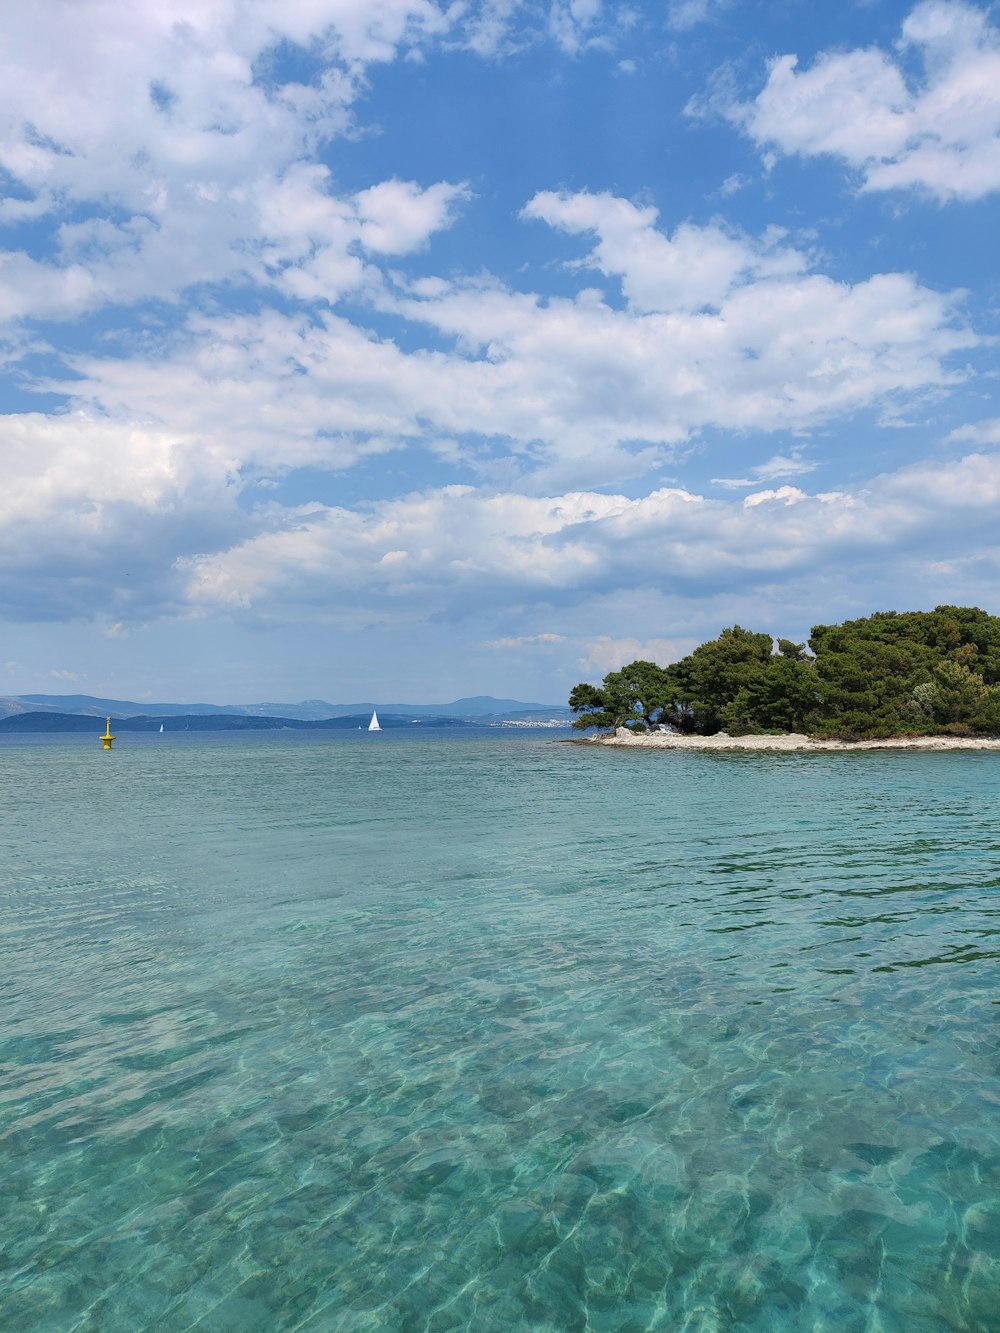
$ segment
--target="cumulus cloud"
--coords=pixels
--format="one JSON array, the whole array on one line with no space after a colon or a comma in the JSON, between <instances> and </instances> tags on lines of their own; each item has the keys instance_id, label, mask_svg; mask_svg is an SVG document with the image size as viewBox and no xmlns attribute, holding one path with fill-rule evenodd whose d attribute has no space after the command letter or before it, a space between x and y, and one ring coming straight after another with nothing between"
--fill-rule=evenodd
<instances>
[{"instance_id":1,"label":"cumulus cloud","mask_svg":"<svg viewBox=\"0 0 1000 1333\"><path fill-rule=\"evenodd\" d=\"M245 533L236 503L235 464L224 448L206 440L138 425L117 423L82 412L59 417L25 414L0 418L0 449L4 457L5 481L0 498L0 606L13 619L58 619L105 614L139 619L184 611L185 595L172 565L179 551L197 552Z\"/></svg>"},{"instance_id":2,"label":"cumulus cloud","mask_svg":"<svg viewBox=\"0 0 1000 1333\"><path fill-rule=\"evenodd\" d=\"M70 5L42 0L19 10L7 25L0 71L0 164L13 186L1 207L0 222L11 226L52 217L63 221L0 253L0 321L30 317L71 318L109 303L133 303L148 298L174 300L197 284L281 280L292 293L307 299L333 299L362 282L365 270L357 252L397 256L423 247L432 231L448 224L465 187L446 183L378 182L349 198L337 198L327 171L314 160L319 145L348 129L367 65L449 32L460 12L422 0L339 0L334 4L180 0L168 7L149 5L110 11L96 0ZM298 47L315 72L303 82L282 75L282 44Z\"/></svg>"},{"instance_id":3,"label":"cumulus cloud","mask_svg":"<svg viewBox=\"0 0 1000 1333\"><path fill-rule=\"evenodd\" d=\"M963 319L961 298L899 272L835 282L817 257L778 229L751 234L721 221L662 220L653 208L605 193L542 190L525 204L522 219L567 271L556 297L490 275L443 277L431 258L405 263L460 219L472 196L468 182L387 176L340 189L318 146L349 129L370 66L437 41L495 52L522 23L541 25L569 52L613 41L629 10L591 0L539 5L497 0L467 7L424 0L207 0L124 8L45 1L18 10L0 80L0 163L13 185L0 217L11 229L0 263L0 317L18 327L5 357L46 354L34 385L62 398L66 410L0 418L5 474L0 500L0 601L11 617L103 617L109 642L156 618L197 615L370 624L373 615L460 620L493 608L493 650L538 655L570 635L602 671L626 655L664 655L684 637L633 640L612 627L605 642L549 618L522 625L517 607L557 608L580 619L589 608L665 596L706 600L717 587L766 592L831 564L934 553L938 570L963 559L950 532L987 531L979 496L994 484L989 457L874 480L868 488L810 493L804 486L814 464L807 445L786 449L719 484L750 494L713 500L681 487L653 489L663 461L702 433L804 432L869 407L888 409L959 382L954 355L981 342ZM283 505L267 487L298 469L343 470L416 448L434 454L436 473L462 480L371 503ZM183 316L150 305L146 322L104 344L81 335L60 371L31 321L75 318L109 304L136 304L184 299ZM940 4L916 11L907 39L947 56L927 66L928 88L977 44L988 56L986 29L932 29ZM674 5L675 27L706 17L711 5ZM963 437L985 446L993 427Z\"/></svg>"},{"instance_id":4,"label":"cumulus cloud","mask_svg":"<svg viewBox=\"0 0 1000 1333\"><path fill-rule=\"evenodd\" d=\"M669 236L656 227L657 211L608 194L543 192L537 194L523 209L524 218L541 220L568 234L597 235L597 246L580 264L619 279L630 306L642 312L716 310L734 289L755 279L788 277L802 272L809 266L806 256L782 244L782 232L768 233L756 240L717 225L699 226L683 223Z\"/></svg>"},{"instance_id":5,"label":"cumulus cloud","mask_svg":"<svg viewBox=\"0 0 1000 1333\"><path fill-rule=\"evenodd\" d=\"M757 238L713 224L662 229L655 211L610 195L543 193L528 202L525 218L585 244L576 297L545 298L490 279L391 281L387 275L367 290L374 307L434 332L431 346L414 350L351 322L322 302L307 313L191 314L183 328L147 338L142 355L76 354L71 376L42 386L67 396L74 410L58 416L20 415L0 421L8 464L2 505L7 604L13 614L86 615L100 607L115 623L208 607L267 608L274 599L308 617L321 614L333 580L341 606L351 606L353 589L383 594L401 606L411 593L430 598L449 580L462 607L493 589L571 601L586 588L634 583L641 565L625 555L632 548L683 586L706 586L706 577L743 579L762 557L711 544L726 528L757 523L753 541L766 551L766 532L777 511L828 518L841 502L788 487L813 467L803 448L779 454L723 484L752 491L750 506L716 505L681 489L655 491L640 503L598 493L619 478L645 476L669 450L712 427L736 432L804 430L847 412L953 383L950 357L978 339L959 322L956 300L900 273L840 284L813 270L811 258L774 233ZM258 257L273 283L314 282L318 293L365 282L365 247L383 253L420 246L462 200L465 187L393 181L338 200L329 195L324 167L303 165L285 174L263 210L269 241ZM339 471L404 448L428 449L476 482L368 508L250 506L250 488L303 467ZM594 275L620 287L622 299L587 285ZM662 551L650 534L668 530L680 534ZM391 203L403 199L413 211L399 221ZM708 541L692 516L707 514Z\"/></svg>"},{"instance_id":6,"label":"cumulus cloud","mask_svg":"<svg viewBox=\"0 0 1000 1333\"><path fill-rule=\"evenodd\" d=\"M267 84L256 76L254 63L283 40L301 43L325 39L352 63L384 52L393 13L397 28L429 7L375 0L362 22L363 5L339 4L339 27L320 17L320 7L236 4L235 0L185 1L166 7L152 5L123 9L112 20L106 8L90 0L69 7L51 0L22 8L8 28L0 98L7 130L0 144L0 163L24 189L53 201L112 200L135 213L155 217L187 198L222 204L225 192L298 156L306 139L342 130L355 87L347 80L321 78L314 84Z\"/></svg>"},{"instance_id":7,"label":"cumulus cloud","mask_svg":"<svg viewBox=\"0 0 1000 1333\"><path fill-rule=\"evenodd\" d=\"M911 275L884 273L855 284L839 283L811 270L811 259L771 232L757 239L713 225L682 224L671 235L658 228L656 212L608 195L542 193L529 202L523 213L566 233L596 236L597 245L574 266L592 269L621 286L625 307L585 285L571 301L516 292L488 280L415 286L399 298L386 298L392 310L450 336L468 359L463 374L456 375L442 430L484 429L470 418L488 402L491 429L534 451L549 468L540 475L579 485L639 472L653 466L662 449L683 442L707 426L736 431L802 429L893 396L956 382L946 364L952 353L979 340L958 321L958 297L924 289Z\"/></svg>"},{"instance_id":8,"label":"cumulus cloud","mask_svg":"<svg viewBox=\"0 0 1000 1333\"><path fill-rule=\"evenodd\" d=\"M257 3L244 9L233 0L122 12L104 42L90 0L74 7L68 28L54 24L51 0L13 24L9 82L0 81L10 123L0 156L32 207L75 208L51 233L49 253L12 250L0 258L0 318L70 318L108 303L168 297L237 279L297 303L309 313L189 317L186 328L159 340L147 333L148 354L136 358L78 357L61 388L86 410L216 441L235 453L238 467L342 466L416 442L430 449L462 437L485 442L480 462L511 458L541 486L586 486L641 475L702 429L799 430L893 397L952 383L949 358L977 341L958 321L955 299L892 272L853 284L833 282L778 230L752 236L718 223L661 227L655 210L607 194L540 192L526 203L524 218L591 247L574 265L603 279L614 295L581 285L575 299L546 299L490 279L394 283L382 263L422 250L470 196L465 182L381 180L351 194L337 194L329 169L314 158L318 140L344 129L366 62L388 59L408 44L444 37L472 16L514 17L511 5L462 10L417 0L341 0L332 5ZM430 351L408 351L330 312L347 295L378 310L433 330ZM550 15L582 33L627 21L625 9L606 10L597 0L564 0ZM291 83L273 62L282 40L315 56L315 78Z\"/></svg>"},{"instance_id":9,"label":"cumulus cloud","mask_svg":"<svg viewBox=\"0 0 1000 1333\"><path fill-rule=\"evenodd\" d=\"M981 445L1000 445L1000 418L995 418L968 424L952 431L948 438L950 442L963 443L969 442Z\"/></svg>"},{"instance_id":10,"label":"cumulus cloud","mask_svg":"<svg viewBox=\"0 0 1000 1333\"><path fill-rule=\"evenodd\" d=\"M609 196L545 194L530 202L528 215L593 245L581 263L623 288L624 303L589 286L586 273L574 298L516 291L494 279L379 282L367 291L374 306L410 323L411 348L356 325L324 304L308 313L192 314L183 329L145 338L146 350L127 356L76 354L70 378L51 377L43 387L65 394L94 426L75 448L92 494L104 485L102 429L111 441L131 439L137 457L117 475L132 484L167 439L226 461L227 474L243 483L305 466L337 471L403 448L424 448L465 468L464 477L504 476L524 489L587 489L646 474L671 450L710 428L739 432L802 431L861 408L893 404L956 382L950 359L979 339L960 322L958 298L923 287L911 275L883 274L849 285L810 270L810 258L782 241L686 224L670 234L658 227L655 212ZM359 235L367 217L378 227L379 196L322 203L310 172L302 171L272 197L271 235L278 238L265 260L277 281L315 284L318 291L364 281L362 258L336 241L328 248L348 261L346 270L319 248L320 235ZM379 245L412 245L447 218L461 187L427 190L395 181L391 187L421 204L406 236L382 232ZM805 476L813 465L802 446L720 483L750 489ZM49 431L70 434L72 417L52 419ZM420 350L420 325L433 329L432 345ZM45 468L43 451L25 464ZM54 497L63 478L46 484Z\"/></svg>"},{"instance_id":11,"label":"cumulus cloud","mask_svg":"<svg viewBox=\"0 0 1000 1333\"><path fill-rule=\"evenodd\" d=\"M635 637L617 638L610 636L602 636L587 642L585 654L578 660L578 667L588 678L600 676L635 661L653 661L665 665L683 658L699 644L696 638L655 638L644 640Z\"/></svg>"},{"instance_id":12,"label":"cumulus cloud","mask_svg":"<svg viewBox=\"0 0 1000 1333\"><path fill-rule=\"evenodd\" d=\"M886 274L852 285L797 270L760 274L755 244L744 241L745 265L709 286L718 306L696 309L670 289L668 310L651 309L655 276L642 258L643 301L620 309L586 287L572 300L518 292L494 281L424 282L374 298L413 325L427 324L451 346L408 352L331 312L312 317L278 314L192 317L185 332L143 358L76 357L73 380L52 384L89 409L122 421L138 417L225 444L247 467L344 466L406 444L435 448L438 440L479 440L481 463L512 457L531 485L591 486L646 472L670 449L710 426L734 431L804 429L896 396L947 386L956 379L948 364L953 352L978 342L958 321L955 299L922 287L908 275ZM751 482L802 474L801 457L752 474Z\"/></svg>"},{"instance_id":13,"label":"cumulus cloud","mask_svg":"<svg viewBox=\"0 0 1000 1333\"><path fill-rule=\"evenodd\" d=\"M382 281L380 271L367 261L372 257L403 256L425 248L432 234L452 224L457 207L471 196L466 185L439 182L423 188L417 182L389 179L350 196L338 197L332 190L329 170L320 164L297 163L279 180L258 191L254 247L257 264L250 263L243 251L240 264L263 284L273 284L303 302L335 304L341 297Z\"/></svg>"},{"instance_id":14,"label":"cumulus cloud","mask_svg":"<svg viewBox=\"0 0 1000 1333\"><path fill-rule=\"evenodd\" d=\"M577 643L582 674L596 676L638 656L664 661L689 651L692 620L705 632L734 618L799 635L809 626L792 618L797 605L806 621L821 605L831 617L837 596L856 582L876 606L881 591L888 605L962 599L988 603L999 569L994 520L1000 498L1000 455L979 452L945 462L926 461L835 491L811 491L800 485L765 486L742 497L710 498L681 487L662 488L634 497L583 490L535 496L468 485L444 486L359 505L240 503L242 484L230 450L193 435L122 425L79 414L6 423L2 442L9 469L0 518L0 602L10 619L100 618L113 639L158 617L221 616L253 624L308 622L355 629L381 622L492 623L491 650L524 654ZM633 631L654 619L652 637ZM834 577L837 591L817 594Z\"/></svg>"},{"instance_id":15,"label":"cumulus cloud","mask_svg":"<svg viewBox=\"0 0 1000 1333\"><path fill-rule=\"evenodd\" d=\"M714 106L739 125L761 147L804 156L833 155L858 171L864 190L919 188L943 200L975 200L1000 189L1000 33L985 10L958 0L922 0L905 20L895 54L875 48L823 52L808 69L800 69L797 55L782 55L772 62L765 87L751 102L740 102L723 86L715 92ZM910 55L921 61L922 73L918 79L907 76ZM705 109L703 101L692 103L690 110Z\"/></svg>"},{"instance_id":16,"label":"cumulus cloud","mask_svg":"<svg viewBox=\"0 0 1000 1333\"><path fill-rule=\"evenodd\" d=\"M834 567L845 579L877 558L885 567L922 566L963 556L971 544L992 534L1000 487L1000 459L976 453L946 465L926 462L872 479L864 488L811 494L793 486L761 491L741 501L711 500L679 488L658 490L637 499L582 491L547 497L487 493L458 485L373 504L363 512L317 506L271 514L271 528L225 551L183 560L182 569L193 602L283 616L296 604L351 606L400 603L450 615L527 598L565 607L618 590L665 589L692 598L719 586L749 592Z\"/></svg>"},{"instance_id":17,"label":"cumulus cloud","mask_svg":"<svg viewBox=\"0 0 1000 1333\"><path fill-rule=\"evenodd\" d=\"M355 195L354 199L360 225L359 240L363 249L376 254L403 255L423 247L432 233L449 224L453 207L458 201L468 197L468 187L440 183L423 190L416 183L394 179L377 184Z\"/></svg>"}]
</instances>

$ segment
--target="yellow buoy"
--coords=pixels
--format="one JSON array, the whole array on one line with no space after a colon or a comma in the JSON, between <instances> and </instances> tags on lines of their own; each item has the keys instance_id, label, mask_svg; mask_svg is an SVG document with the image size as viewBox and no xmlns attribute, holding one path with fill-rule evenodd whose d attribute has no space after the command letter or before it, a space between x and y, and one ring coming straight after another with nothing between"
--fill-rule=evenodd
<instances>
[{"instance_id":1,"label":"yellow buoy","mask_svg":"<svg viewBox=\"0 0 1000 1333\"><path fill-rule=\"evenodd\" d=\"M104 750L111 750L114 740L117 738L111 734L110 725L110 716L107 716L107 725L105 734L101 737Z\"/></svg>"}]
</instances>

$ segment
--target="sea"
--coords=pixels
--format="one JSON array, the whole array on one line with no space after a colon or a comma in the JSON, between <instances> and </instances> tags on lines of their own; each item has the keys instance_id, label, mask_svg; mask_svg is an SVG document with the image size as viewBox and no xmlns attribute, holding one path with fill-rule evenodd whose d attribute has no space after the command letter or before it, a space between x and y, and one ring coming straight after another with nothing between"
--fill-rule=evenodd
<instances>
[{"instance_id":1,"label":"sea","mask_svg":"<svg viewBox=\"0 0 1000 1333\"><path fill-rule=\"evenodd\" d=\"M0 746L0 1320L3 1330L244 1333L325 1330L740 1333L983 1333L1000 1325L1000 752L714 753L623 751L567 742L568 732L516 729L397 732L127 735L106 754L95 737L9 737Z\"/></svg>"}]
</instances>

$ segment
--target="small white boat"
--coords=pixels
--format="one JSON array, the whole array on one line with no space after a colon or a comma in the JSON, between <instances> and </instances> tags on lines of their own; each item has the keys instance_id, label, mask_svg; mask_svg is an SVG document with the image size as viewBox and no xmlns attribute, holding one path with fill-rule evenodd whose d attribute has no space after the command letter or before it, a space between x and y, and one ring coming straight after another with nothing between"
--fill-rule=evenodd
<instances>
[{"instance_id":1,"label":"small white boat","mask_svg":"<svg viewBox=\"0 0 1000 1333\"><path fill-rule=\"evenodd\" d=\"M373 709L372 716L368 728L369 732L382 730L377 717L377 712Z\"/></svg>"},{"instance_id":2,"label":"small white boat","mask_svg":"<svg viewBox=\"0 0 1000 1333\"><path fill-rule=\"evenodd\" d=\"M162 734L164 731L164 725L162 722L158 731Z\"/></svg>"}]
</instances>

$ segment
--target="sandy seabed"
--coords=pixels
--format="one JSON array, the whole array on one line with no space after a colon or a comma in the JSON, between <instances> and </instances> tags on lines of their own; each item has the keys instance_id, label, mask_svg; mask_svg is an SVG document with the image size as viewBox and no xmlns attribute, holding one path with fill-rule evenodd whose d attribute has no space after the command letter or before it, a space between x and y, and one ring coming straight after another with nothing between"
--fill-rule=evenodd
<instances>
[{"instance_id":1,"label":"sandy seabed","mask_svg":"<svg viewBox=\"0 0 1000 1333\"><path fill-rule=\"evenodd\" d=\"M909 737L863 740L853 742L831 739L813 739L803 734L730 736L726 731L709 736L695 736L664 732L637 734L620 727L613 735L605 734L593 737L582 742L616 747L695 750L750 750L806 752L819 751L849 751L882 749L935 751L952 750L1000 750L1000 738L984 738L941 736Z\"/></svg>"}]
</instances>

